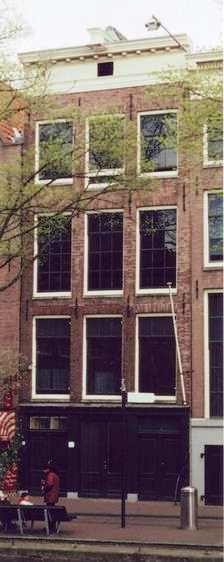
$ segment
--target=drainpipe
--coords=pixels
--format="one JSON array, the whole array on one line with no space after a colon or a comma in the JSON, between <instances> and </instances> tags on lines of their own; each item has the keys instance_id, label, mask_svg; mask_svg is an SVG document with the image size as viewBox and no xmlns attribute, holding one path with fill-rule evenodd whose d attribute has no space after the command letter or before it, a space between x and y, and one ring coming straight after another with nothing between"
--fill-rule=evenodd
<instances>
[{"instance_id":1,"label":"drainpipe","mask_svg":"<svg viewBox=\"0 0 224 562\"><path fill-rule=\"evenodd\" d=\"M176 321L174 307L173 299L171 289L172 284L169 282L167 284L169 288L169 294L171 306L173 323L175 337L177 353L178 362L180 377L182 396L183 404L185 405L187 404L186 399L185 386L183 374L182 364L180 350L178 338Z\"/></svg>"}]
</instances>

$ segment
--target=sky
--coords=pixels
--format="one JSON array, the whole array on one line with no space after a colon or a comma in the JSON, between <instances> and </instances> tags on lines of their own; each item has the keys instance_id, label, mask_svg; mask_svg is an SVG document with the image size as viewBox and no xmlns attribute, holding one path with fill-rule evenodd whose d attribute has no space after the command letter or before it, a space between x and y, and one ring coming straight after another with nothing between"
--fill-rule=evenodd
<instances>
[{"instance_id":1,"label":"sky","mask_svg":"<svg viewBox=\"0 0 224 562\"><path fill-rule=\"evenodd\" d=\"M17 21L21 17L27 30L23 39L17 40L13 47L19 52L80 45L90 43L86 28L95 27L100 27L104 28L110 25L114 26L129 39L160 36L166 33L162 30L147 33L145 25L154 14L172 34L187 33L191 41L194 50L210 48L214 48L221 41L222 17L222 0L1 0L0 5L10 8L12 17Z\"/></svg>"}]
</instances>

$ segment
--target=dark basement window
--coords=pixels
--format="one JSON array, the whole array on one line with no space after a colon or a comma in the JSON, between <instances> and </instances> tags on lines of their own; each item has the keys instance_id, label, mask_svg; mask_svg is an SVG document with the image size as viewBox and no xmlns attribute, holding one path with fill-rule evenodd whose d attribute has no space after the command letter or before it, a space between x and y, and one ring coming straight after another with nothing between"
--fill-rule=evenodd
<instances>
[{"instance_id":1,"label":"dark basement window","mask_svg":"<svg viewBox=\"0 0 224 562\"><path fill-rule=\"evenodd\" d=\"M113 75L113 62L106 62L102 63L98 63L97 68L97 72L98 76L106 76Z\"/></svg>"}]
</instances>

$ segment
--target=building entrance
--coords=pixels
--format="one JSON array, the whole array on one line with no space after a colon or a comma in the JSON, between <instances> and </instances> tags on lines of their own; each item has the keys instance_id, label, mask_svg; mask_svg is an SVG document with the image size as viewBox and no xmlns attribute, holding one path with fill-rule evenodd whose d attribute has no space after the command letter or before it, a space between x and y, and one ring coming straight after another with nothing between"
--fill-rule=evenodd
<instances>
[{"instance_id":1,"label":"building entrance","mask_svg":"<svg viewBox=\"0 0 224 562\"><path fill-rule=\"evenodd\" d=\"M122 430L121 423L115 421L111 422L95 421L82 421L81 425L80 450L80 477L79 496L106 497L119 497L121 489L122 453Z\"/></svg>"}]
</instances>

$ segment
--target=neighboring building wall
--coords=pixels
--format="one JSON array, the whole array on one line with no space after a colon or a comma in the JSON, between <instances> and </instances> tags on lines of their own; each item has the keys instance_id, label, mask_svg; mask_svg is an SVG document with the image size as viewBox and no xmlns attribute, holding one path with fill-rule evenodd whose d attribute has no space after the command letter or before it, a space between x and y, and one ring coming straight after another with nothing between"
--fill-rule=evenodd
<instances>
[{"instance_id":1,"label":"neighboring building wall","mask_svg":"<svg viewBox=\"0 0 224 562\"><path fill-rule=\"evenodd\" d=\"M191 419L191 484L198 489L198 494L199 502L203 502L205 494L205 446L212 446L223 445L223 428L224 430L223 420L213 419L195 419Z\"/></svg>"},{"instance_id":2,"label":"neighboring building wall","mask_svg":"<svg viewBox=\"0 0 224 562\"><path fill-rule=\"evenodd\" d=\"M208 338L208 308L206 304L206 296L209 290L218 290L222 291L223 283L222 263L208 266L205 262L206 232L208 218L206 214L206 194L222 192L222 169L220 165L208 165L195 162L195 166L191 173L191 180L192 188L191 197L192 219L192 334L192 409L191 432L191 484L199 489L199 500L204 502L205 490L205 445L212 445L223 446L223 418L209 418L209 387L208 383L209 375ZM201 162L203 162L203 154L201 154Z\"/></svg>"},{"instance_id":3,"label":"neighboring building wall","mask_svg":"<svg viewBox=\"0 0 224 562\"><path fill-rule=\"evenodd\" d=\"M15 372L20 350L20 310L21 288L21 281L19 279L9 287L1 292L0 293L0 350L4 353L8 351L11 356L15 358ZM3 146L0 140L0 163L12 162L12 166L15 165L16 160L20 161L20 146ZM3 286L9 282L15 275L20 263L18 259L18 263L14 263L10 266L4 266L0 271L0 286ZM7 371L5 375L7 378Z\"/></svg>"}]
</instances>

